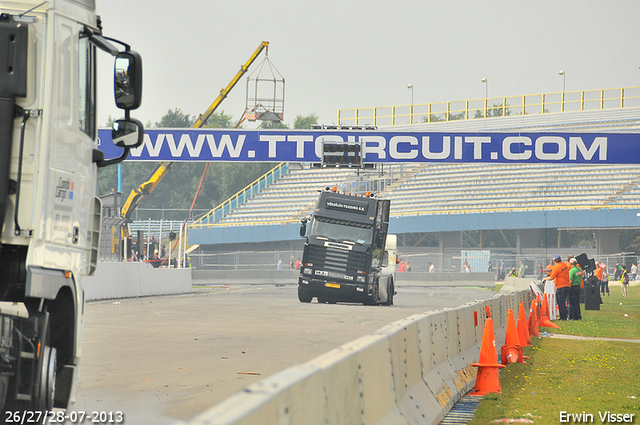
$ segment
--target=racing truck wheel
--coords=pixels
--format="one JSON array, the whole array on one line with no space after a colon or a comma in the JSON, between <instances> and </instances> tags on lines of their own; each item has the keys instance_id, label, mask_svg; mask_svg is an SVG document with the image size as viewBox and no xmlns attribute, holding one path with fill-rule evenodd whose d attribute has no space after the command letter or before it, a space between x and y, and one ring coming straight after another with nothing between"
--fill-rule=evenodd
<instances>
[{"instance_id":1,"label":"racing truck wheel","mask_svg":"<svg viewBox=\"0 0 640 425\"><path fill-rule=\"evenodd\" d=\"M388 282L387 293L387 301L382 305L389 306L393 305L393 299L395 290L394 285L393 279L389 278Z\"/></svg>"},{"instance_id":2,"label":"racing truck wheel","mask_svg":"<svg viewBox=\"0 0 640 425\"><path fill-rule=\"evenodd\" d=\"M298 286L298 298L300 302L306 303L310 303L313 298L313 296L309 291L305 289L300 286Z\"/></svg>"}]
</instances>

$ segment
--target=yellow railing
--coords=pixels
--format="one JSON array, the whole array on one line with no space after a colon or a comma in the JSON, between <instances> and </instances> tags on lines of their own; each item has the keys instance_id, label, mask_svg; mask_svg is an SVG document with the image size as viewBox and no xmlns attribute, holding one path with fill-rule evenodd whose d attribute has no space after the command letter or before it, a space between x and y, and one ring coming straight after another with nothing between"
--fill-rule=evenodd
<instances>
[{"instance_id":1,"label":"yellow railing","mask_svg":"<svg viewBox=\"0 0 640 425\"><path fill-rule=\"evenodd\" d=\"M500 116L527 115L561 112L613 109L632 107L640 107L640 87L636 87L552 93L467 100L448 102L347 109L338 109L338 125L365 125L388 126L486 118Z\"/></svg>"},{"instance_id":2,"label":"yellow railing","mask_svg":"<svg viewBox=\"0 0 640 425\"><path fill-rule=\"evenodd\" d=\"M271 184L287 173L287 163L281 163L254 181L206 214L191 224L189 227L207 226L215 223L252 197L263 190Z\"/></svg>"}]
</instances>

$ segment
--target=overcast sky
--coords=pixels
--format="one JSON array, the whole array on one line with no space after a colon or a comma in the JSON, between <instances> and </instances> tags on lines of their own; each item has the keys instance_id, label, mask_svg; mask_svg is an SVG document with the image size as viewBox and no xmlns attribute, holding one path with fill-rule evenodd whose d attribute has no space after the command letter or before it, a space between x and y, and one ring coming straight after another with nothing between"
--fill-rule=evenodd
<instances>
[{"instance_id":1,"label":"overcast sky","mask_svg":"<svg viewBox=\"0 0 640 425\"><path fill-rule=\"evenodd\" d=\"M142 55L144 63L144 91L142 107L131 114L145 123L158 121L170 109L177 108L194 116L204 112L263 40L270 42L269 59L286 80L284 123L290 124L296 116L316 113L324 124L336 123L337 109L411 104L411 91L406 84L414 84L414 104L484 98L485 92L484 77L489 80L489 97L519 95L562 91L563 78L558 72L564 69L567 91L640 86L640 0L600 0L472 1L306 0L236 1L156 0L152 2L116 0L97 1L105 35L127 42ZM112 59L101 53L98 124L103 127L109 115L115 118L124 115L114 105L112 90ZM245 76L218 109L238 119L245 108ZM264 52L249 72L265 57Z\"/></svg>"}]
</instances>

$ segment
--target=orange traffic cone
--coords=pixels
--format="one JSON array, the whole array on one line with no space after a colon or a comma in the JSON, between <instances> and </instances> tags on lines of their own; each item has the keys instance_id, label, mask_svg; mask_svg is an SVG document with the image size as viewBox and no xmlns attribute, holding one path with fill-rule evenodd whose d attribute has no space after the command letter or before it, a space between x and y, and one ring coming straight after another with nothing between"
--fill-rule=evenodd
<instances>
[{"instance_id":1,"label":"orange traffic cone","mask_svg":"<svg viewBox=\"0 0 640 425\"><path fill-rule=\"evenodd\" d=\"M518 335L520 339L521 345L526 346L531 346L529 331L527 325L526 315L523 302L520 302L519 307L518 323L517 324Z\"/></svg>"},{"instance_id":2,"label":"orange traffic cone","mask_svg":"<svg viewBox=\"0 0 640 425\"><path fill-rule=\"evenodd\" d=\"M528 332L528 330L525 319L518 319L517 327L517 331L520 342L523 347L527 346L531 346L530 338Z\"/></svg>"},{"instance_id":3,"label":"orange traffic cone","mask_svg":"<svg viewBox=\"0 0 640 425\"><path fill-rule=\"evenodd\" d=\"M495 336L492 318L487 318L485 324L479 359L478 363L470 364L478 368L474 392L469 395L484 395L490 393L501 393L501 389L499 379L499 368L504 368L505 366L498 363L497 354L495 344Z\"/></svg>"},{"instance_id":4,"label":"orange traffic cone","mask_svg":"<svg viewBox=\"0 0 640 425\"><path fill-rule=\"evenodd\" d=\"M522 345L517 333L513 310L509 308L508 312L505 344L501 348L501 363L506 366L509 363L524 363Z\"/></svg>"},{"instance_id":5,"label":"orange traffic cone","mask_svg":"<svg viewBox=\"0 0 640 425\"><path fill-rule=\"evenodd\" d=\"M548 300L548 294L544 293L542 300L540 317L550 317L549 311Z\"/></svg>"},{"instance_id":6,"label":"orange traffic cone","mask_svg":"<svg viewBox=\"0 0 640 425\"><path fill-rule=\"evenodd\" d=\"M560 328L559 326L553 323L550 319L549 307L547 302L548 294L545 294L542 302L541 317L539 321L539 326L544 327Z\"/></svg>"},{"instance_id":7,"label":"orange traffic cone","mask_svg":"<svg viewBox=\"0 0 640 425\"><path fill-rule=\"evenodd\" d=\"M537 306L536 300L532 300L528 322L529 334L535 336L539 336L537 320L536 314Z\"/></svg>"}]
</instances>

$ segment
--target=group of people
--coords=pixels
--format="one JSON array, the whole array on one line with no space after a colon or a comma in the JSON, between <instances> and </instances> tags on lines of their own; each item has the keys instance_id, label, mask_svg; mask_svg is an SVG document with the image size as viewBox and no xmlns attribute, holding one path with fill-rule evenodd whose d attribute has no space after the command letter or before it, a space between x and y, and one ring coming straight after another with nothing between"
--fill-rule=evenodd
<instances>
[{"instance_id":1,"label":"group of people","mask_svg":"<svg viewBox=\"0 0 640 425\"><path fill-rule=\"evenodd\" d=\"M498 268L498 272L497 281L505 281L505 276L514 277L519 277L524 278L527 267L523 262L524 261L519 261L518 268L514 267L511 268L508 274L506 272L506 265L501 258ZM491 272L493 271L493 266L492 268L490 261L489 264L488 271Z\"/></svg>"},{"instance_id":2,"label":"group of people","mask_svg":"<svg viewBox=\"0 0 640 425\"><path fill-rule=\"evenodd\" d=\"M289 263L289 269L294 270L299 270L301 265L301 261L299 257L296 261L294 256L291 256ZM280 258L277 264L277 268L278 270L282 270L284 269L284 265L283 260L284 259Z\"/></svg>"},{"instance_id":3,"label":"group of people","mask_svg":"<svg viewBox=\"0 0 640 425\"><path fill-rule=\"evenodd\" d=\"M563 261L560 255L556 255L550 263L552 267L548 276L543 279L543 281L553 281L556 288L556 300L558 305L560 320L581 320L580 301L581 288L584 286L583 279L584 272L582 271L573 255L567 256L566 261Z\"/></svg>"},{"instance_id":4,"label":"group of people","mask_svg":"<svg viewBox=\"0 0 640 425\"><path fill-rule=\"evenodd\" d=\"M408 261L399 261L397 270L399 272L411 272L411 263Z\"/></svg>"},{"instance_id":5,"label":"group of people","mask_svg":"<svg viewBox=\"0 0 640 425\"><path fill-rule=\"evenodd\" d=\"M621 265L617 261L613 273L613 280L620 281L623 297L627 297L627 288L630 282L636 280L638 268L636 264L633 262L628 272L625 265ZM608 272L606 264L603 262L597 262L594 274L598 279L600 283L600 289L601 295L605 295L610 296L609 285L609 281L611 280L611 276Z\"/></svg>"},{"instance_id":6,"label":"group of people","mask_svg":"<svg viewBox=\"0 0 640 425\"><path fill-rule=\"evenodd\" d=\"M138 254L132 248L131 255L127 261L130 262L145 262L151 264L154 268L169 267L182 267L182 260L174 258L170 260L166 257L161 257L158 249L154 249L153 256L147 258L147 251L145 247L142 252ZM191 259L190 257L186 257L184 267L192 268Z\"/></svg>"},{"instance_id":7,"label":"group of people","mask_svg":"<svg viewBox=\"0 0 640 425\"><path fill-rule=\"evenodd\" d=\"M584 272L573 255L568 255L564 263L560 256L556 255L547 268L548 276L543 279L545 281L553 280L556 288L556 298L561 320L581 320L580 303L580 298L581 290L584 286ZM631 270L627 272L626 265L621 265L617 261L613 275L613 279L621 283L623 297L627 297L627 288L631 280L635 280L637 273L637 267L634 262L630 268ZM611 277L604 262L596 262L596 269L593 274L597 278L602 296L606 293L610 297L609 284Z\"/></svg>"}]
</instances>

